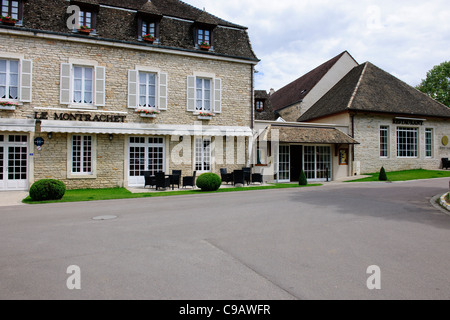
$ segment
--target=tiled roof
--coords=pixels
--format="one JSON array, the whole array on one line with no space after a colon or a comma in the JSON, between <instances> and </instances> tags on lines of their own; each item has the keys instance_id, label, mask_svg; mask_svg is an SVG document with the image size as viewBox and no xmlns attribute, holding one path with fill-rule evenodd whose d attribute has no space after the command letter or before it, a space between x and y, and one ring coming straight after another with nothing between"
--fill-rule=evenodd
<instances>
[{"instance_id":1,"label":"tiled roof","mask_svg":"<svg viewBox=\"0 0 450 320\"><path fill-rule=\"evenodd\" d=\"M309 72L303 76L275 92L270 98L273 106L274 110L278 110L290 106L303 100L303 99L317 84L336 63L347 51L342 52L342 53Z\"/></svg>"},{"instance_id":2,"label":"tiled roof","mask_svg":"<svg viewBox=\"0 0 450 320\"><path fill-rule=\"evenodd\" d=\"M330 144L359 144L359 143L346 134L339 130L334 128L301 127L295 126L281 126L271 125L266 136L268 141L271 141L272 137L274 134L274 130L278 130L279 142L286 143L307 143Z\"/></svg>"},{"instance_id":3,"label":"tiled roof","mask_svg":"<svg viewBox=\"0 0 450 320\"><path fill-rule=\"evenodd\" d=\"M78 35L68 30L66 21L69 16L66 12L69 3L93 6L98 13L96 21L96 35L90 35L91 38L104 40L119 41L144 45L149 45L138 40L138 14L145 14L160 17L159 43L152 45L194 51L204 54L217 55L254 60L258 60L252 49L248 35L247 28L224 20L179 0L85 0L34 0L25 2L23 25L14 28L33 31L38 30L58 33L77 37ZM205 52L195 47L194 30L195 23L200 23L217 26L214 30L213 45L213 51ZM0 28L6 28L0 24Z\"/></svg>"},{"instance_id":4,"label":"tiled roof","mask_svg":"<svg viewBox=\"0 0 450 320\"><path fill-rule=\"evenodd\" d=\"M433 99L390 74L369 62L356 67L351 71L337 84L315 104L298 119L299 122L307 121L347 111L358 111L395 114L413 116L425 116L450 118L450 108L449 108Z\"/></svg>"}]
</instances>

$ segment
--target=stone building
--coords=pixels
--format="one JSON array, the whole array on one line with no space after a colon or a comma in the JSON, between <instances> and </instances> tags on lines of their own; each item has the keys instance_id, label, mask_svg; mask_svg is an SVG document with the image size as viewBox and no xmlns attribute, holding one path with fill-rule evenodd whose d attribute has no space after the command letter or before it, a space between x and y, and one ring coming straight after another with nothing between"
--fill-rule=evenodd
<instances>
[{"instance_id":1,"label":"stone building","mask_svg":"<svg viewBox=\"0 0 450 320\"><path fill-rule=\"evenodd\" d=\"M450 147L447 140L450 135L450 109L370 63L357 64L348 53L344 52L273 94L269 96L274 110L274 118L281 117L285 122L255 120L255 127L260 133L259 154L264 154L265 162L260 169L266 176L266 180L287 181L294 181L298 179L299 170L304 170L309 180L338 179L360 174L378 172L383 165L387 171L418 169L442 169L442 158L450 158ZM279 145L271 145L270 131L277 130Z\"/></svg>"},{"instance_id":2,"label":"stone building","mask_svg":"<svg viewBox=\"0 0 450 320\"><path fill-rule=\"evenodd\" d=\"M3 21L0 30L0 190L27 189L35 180L49 178L62 180L70 188L98 188L125 186L143 186L143 171L170 173L175 168L190 177L195 172L219 172L219 167L239 168L248 163L254 112L253 78L254 66L259 62L251 47L246 28L221 19L178 0L132 0L128 1L102 0L69 1L63 0L1 1L2 15L10 15L17 20L13 24Z\"/></svg>"}]
</instances>

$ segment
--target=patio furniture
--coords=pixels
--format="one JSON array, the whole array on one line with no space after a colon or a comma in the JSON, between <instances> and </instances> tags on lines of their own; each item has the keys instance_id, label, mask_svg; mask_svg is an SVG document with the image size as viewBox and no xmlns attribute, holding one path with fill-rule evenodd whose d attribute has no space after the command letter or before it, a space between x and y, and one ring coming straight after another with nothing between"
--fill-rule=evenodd
<instances>
[{"instance_id":1,"label":"patio furniture","mask_svg":"<svg viewBox=\"0 0 450 320\"><path fill-rule=\"evenodd\" d=\"M231 173L227 173L227 169L225 168L221 168L220 170L221 178L222 182L229 183L233 183L233 174Z\"/></svg>"},{"instance_id":2,"label":"patio furniture","mask_svg":"<svg viewBox=\"0 0 450 320\"><path fill-rule=\"evenodd\" d=\"M172 175L170 177L170 182L172 186L173 189L176 184L180 189L181 181L182 170L172 170Z\"/></svg>"},{"instance_id":3,"label":"patio furniture","mask_svg":"<svg viewBox=\"0 0 450 320\"><path fill-rule=\"evenodd\" d=\"M194 171L193 174L193 176L187 176L183 177L183 188L187 187L185 186L190 186L194 188L195 188L196 171Z\"/></svg>"},{"instance_id":4,"label":"patio furniture","mask_svg":"<svg viewBox=\"0 0 450 320\"><path fill-rule=\"evenodd\" d=\"M248 185L250 184L251 180L251 168L247 167L246 167L242 168L242 169L244 173L244 180L247 184Z\"/></svg>"},{"instance_id":5,"label":"patio furniture","mask_svg":"<svg viewBox=\"0 0 450 320\"><path fill-rule=\"evenodd\" d=\"M445 169L449 169L450 167L450 162L448 158L442 158L442 168Z\"/></svg>"},{"instance_id":6,"label":"patio furniture","mask_svg":"<svg viewBox=\"0 0 450 320\"><path fill-rule=\"evenodd\" d=\"M170 178L166 176L164 172L157 172L155 175L156 185L156 189L157 191L160 187L161 188L165 189L170 186Z\"/></svg>"},{"instance_id":7,"label":"patio furniture","mask_svg":"<svg viewBox=\"0 0 450 320\"><path fill-rule=\"evenodd\" d=\"M237 185L235 184L240 184L244 185L245 184L244 175L244 171L242 170L235 170L233 173L233 183L235 187Z\"/></svg>"},{"instance_id":8,"label":"patio furniture","mask_svg":"<svg viewBox=\"0 0 450 320\"><path fill-rule=\"evenodd\" d=\"M263 178L262 174L258 173L254 173L253 175L252 173L252 183L258 183L263 184Z\"/></svg>"},{"instance_id":9,"label":"patio furniture","mask_svg":"<svg viewBox=\"0 0 450 320\"><path fill-rule=\"evenodd\" d=\"M156 186L156 181L155 176L152 175L150 171L145 171L144 174L145 183L144 188L148 186L152 187Z\"/></svg>"}]
</instances>

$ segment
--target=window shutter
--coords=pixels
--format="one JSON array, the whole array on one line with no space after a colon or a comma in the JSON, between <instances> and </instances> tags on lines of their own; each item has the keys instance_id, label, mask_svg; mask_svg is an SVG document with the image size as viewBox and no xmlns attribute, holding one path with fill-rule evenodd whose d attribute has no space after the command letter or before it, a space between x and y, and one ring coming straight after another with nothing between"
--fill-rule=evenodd
<instances>
[{"instance_id":1,"label":"window shutter","mask_svg":"<svg viewBox=\"0 0 450 320\"><path fill-rule=\"evenodd\" d=\"M187 111L189 111L194 112L196 108L195 107L195 89L196 77L194 76L188 76L187 79Z\"/></svg>"},{"instance_id":2,"label":"window shutter","mask_svg":"<svg viewBox=\"0 0 450 320\"><path fill-rule=\"evenodd\" d=\"M67 104L65 105L71 104L71 70L72 66L73 65L64 63L62 64L61 64L60 95L60 103L63 104Z\"/></svg>"},{"instance_id":3,"label":"window shutter","mask_svg":"<svg viewBox=\"0 0 450 320\"><path fill-rule=\"evenodd\" d=\"M105 106L105 89L106 71L105 67L96 67L95 70L95 106Z\"/></svg>"},{"instance_id":4,"label":"window shutter","mask_svg":"<svg viewBox=\"0 0 450 320\"><path fill-rule=\"evenodd\" d=\"M22 60L21 63L21 73L20 94L20 101L25 102L31 102L32 100L32 60Z\"/></svg>"},{"instance_id":5,"label":"window shutter","mask_svg":"<svg viewBox=\"0 0 450 320\"><path fill-rule=\"evenodd\" d=\"M158 106L160 110L167 110L168 106L168 74L166 73L159 73L159 106Z\"/></svg>"},{"instance_id":6,"label":"window shutter","mask_svg":"<svg viewBox=\"0 0 450 320\"><path fill-rule=\"evenodd\" d=\"M131 108L137 108L138 104L138 71L136 70L129 70L128 73L128 107Z\"/></svg>"},{"instance_id":7,"label":"window shutter","mask_svg":"<svg viewBox=\"0 0 450 320\"><path fill-rule=\"evenodd\" d=\"M217 77L214 81L214 113L221 113L222 111L222 80L218 78Z\"/></svg>"}]
</instances>

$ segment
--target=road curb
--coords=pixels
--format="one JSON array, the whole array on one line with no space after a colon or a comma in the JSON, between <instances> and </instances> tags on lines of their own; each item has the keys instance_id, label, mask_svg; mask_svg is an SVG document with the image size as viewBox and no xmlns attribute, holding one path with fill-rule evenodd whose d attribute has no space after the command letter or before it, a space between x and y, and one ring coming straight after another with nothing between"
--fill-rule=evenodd
<instances>
[{"instance_id":1,"label":"road curb","mask_svg":"<svg viewBox=\"0 0 450 320\"><path fill-rule=\"evenodd\" d=\"M440 204L440 199L444 196L441 194L437 194L439 195L436 195L430 199L430 204L434 207L442 212L447 215L450 216L450 211L446 209L439 204L438 203L438 199ZM445 196L447 193L443 195Z\"/></svg>"}]
</instances>

